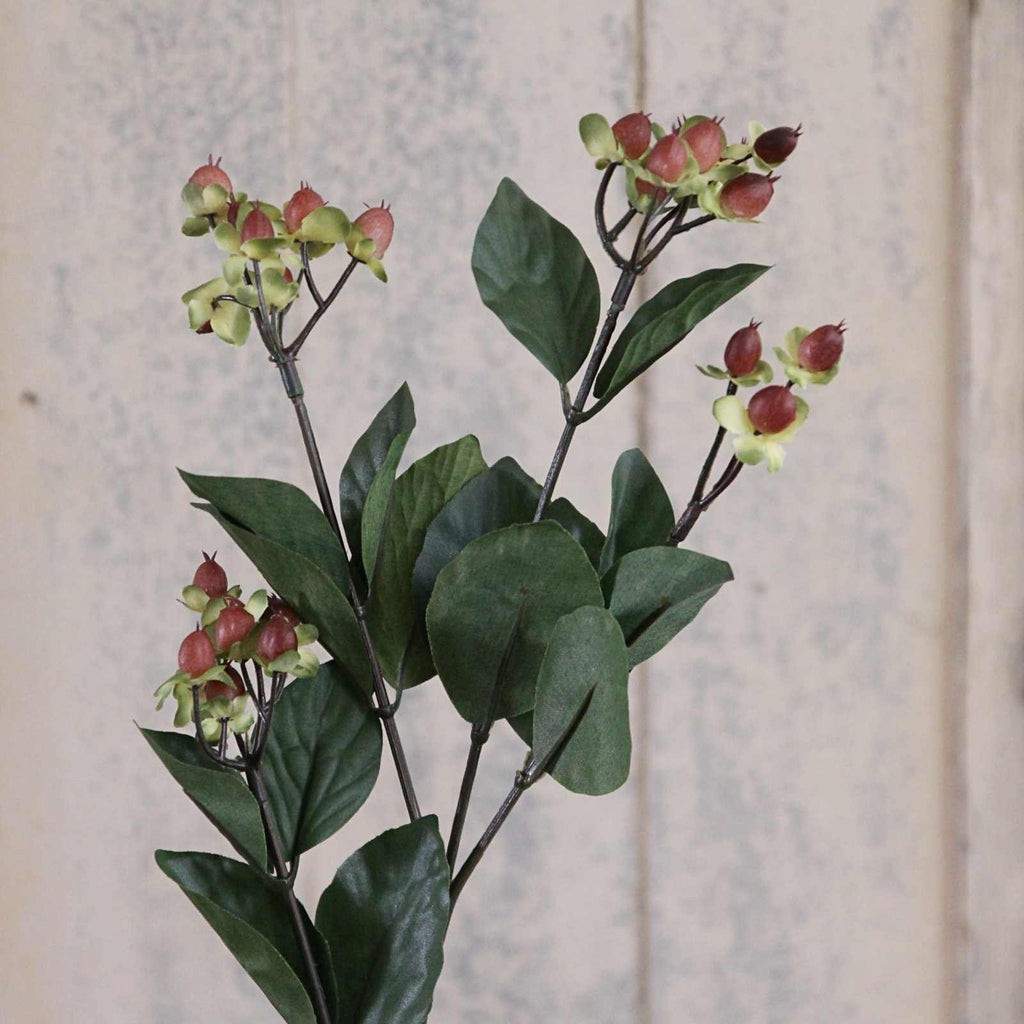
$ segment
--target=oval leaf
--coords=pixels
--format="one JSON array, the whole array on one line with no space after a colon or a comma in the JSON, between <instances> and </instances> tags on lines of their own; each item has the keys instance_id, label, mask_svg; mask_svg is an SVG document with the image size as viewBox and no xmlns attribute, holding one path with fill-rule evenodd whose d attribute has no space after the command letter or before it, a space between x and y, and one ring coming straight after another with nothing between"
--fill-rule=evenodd
<instances>
[{"instance_id":1,"label":"oval leaf","mask_svg":"<svg viewBox=\"0 0 1024 1024\"><path fill-rule=\"evenodd\" d=\"M621 454L614 467L612 479L612 496L608 535L602 551L599 570L602 575L620 558L627 553L640 548L665 544L675 521L671 502L656 472L640 449L633 448Z\"/></svg>"}]
</instances>

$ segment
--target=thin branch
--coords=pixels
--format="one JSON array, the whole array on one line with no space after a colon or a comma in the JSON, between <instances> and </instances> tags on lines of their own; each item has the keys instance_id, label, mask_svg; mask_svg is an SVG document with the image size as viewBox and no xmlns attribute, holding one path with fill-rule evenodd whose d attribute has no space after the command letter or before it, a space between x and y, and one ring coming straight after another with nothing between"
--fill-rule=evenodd
<instances>
[{"instance_id":1,"label":"thin branch","mask_svg":"<svg viewBox=\"0 0 1024 1024\"><path fill-rule=\"evenodd\" d=\"M293 341L284 348L284 354L293 358L297 355L302 346L317 323L337 297L359 262L353 257L328 295L312 314L307 322Z\"/></svg>"},{"instance_id":2,"label":"thin branch","mask_svg":"<svg viewBox=\"0 0 1024 1024\"><path fill-rule=\"evenodd\" d=\"M594 211L597 233L606 252L617 267L622 268L626 267L626 261L616 248L609 236L604 209L607 190L612 177L619 164L610 162L603 175L596 194Z\"/></svg>"},{"instance_id":3,"label":"thin branch","mask_svg":"<svg viewBox=\"0 0 1024 1024\"><path fill-rule=\"evenodd\" d=\"M317 307L323 307L325 303L315 283L312 275L308 253L308 242L303 242L300 249L304 275L311 295Z\"/></svg>"}]
</instances>

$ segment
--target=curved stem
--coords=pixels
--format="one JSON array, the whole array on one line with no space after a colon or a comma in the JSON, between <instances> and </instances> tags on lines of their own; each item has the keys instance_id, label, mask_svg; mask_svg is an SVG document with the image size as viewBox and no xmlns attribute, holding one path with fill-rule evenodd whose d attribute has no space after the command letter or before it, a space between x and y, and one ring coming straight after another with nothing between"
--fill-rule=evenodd
<instances>
[{"instance_id":1,"label":"curved stem","mask_svg":"<svg viewBox=\"0 0 1024 1024\"><path fill-rule=\"evenodd\" d=\"M617 267L622 268L626 267L626 261L615 247L608 231L604 209L607 190L612 177L619 164L611 163L604 172L596 194L594 211L597 233L606 252Z\"/></svg>"},{"instance_id":2,"label":"curved stem","mask_svg":"<svg viewBox=\"0 0 1024 1024\"><path fill-rule=\"evenodd\" d=\"M312 275L308 253L308 243L302 242L300 249L304 275L311 295L318 308L324 306L324 301L315 283Z\"/></svg>"},{"instance_id":3,"label":"curved stem","mask_svg":"<svg viewBox=\"0 0 1024 1024\"><path fill-rule=\"evenodd\" d=\"M292 342L284 348L284 355L294 358L319 320L335 300L354 270L359 261L353 257L326 298L318 306Z\"/></svg>"}]
</instances>

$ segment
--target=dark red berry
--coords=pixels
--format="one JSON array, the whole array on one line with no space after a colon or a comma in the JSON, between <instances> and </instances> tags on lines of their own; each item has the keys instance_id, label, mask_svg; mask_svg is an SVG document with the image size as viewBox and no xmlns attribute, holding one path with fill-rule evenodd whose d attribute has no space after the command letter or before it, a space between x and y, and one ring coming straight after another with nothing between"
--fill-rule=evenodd
<instances>
[{"instance_id":1,"label":"dark red berry","mask_svg":"<svg viewBox=\"0 0 1024 1024\"><path fill-rule=\"evenodd\" d=\"M662 187L656 186L640 178L635 178L635 184L638 195L643 196L655 196L655 203L659 203L667 196L667 191Z\"/></svg>"},{"instance_id":2,"label":"dark red berry","mask_svg":"<svg viewBox=\"0 0 1024 1024\"><path fill-rule=\"evenodd\" d=\"M641 112L626 115L618 120L612 127L613 134L618 142L622 145L625 156L631 160L636 160L643 156L650 144L651 134L651 123L649 117Z\"/></svg>"},{"instance_id":3,"label":"dark red berry","mask_svg":"<svg viewBox=\"0 0 1024 1024\"><path fill-rule=\"evenodd\" d=\"M237 226L237 218L240 206L240 202L236 200L233 200L229 203L226 217L229 223L233 226Z\"/></svg>"},{"instance_id":4,"label":"dark red berry","mask_svg":"<svg viewBox=\"0 0 1024 1024\"><path fill-rule=\"evenodd\" d=\"M783 126L771 129L763 133L754 141L754 153L766 164L777 165L785 161L795 149L799 138L802 133L800 125L795 129Z\"/></svg>"},{"instance_id":5,"label":"dark red berry","mask_svg":"<svg viewBox=\"0 0 1024 1024\"><path fill-rule=\"evenodd\" d=\"M353 222L362 232L365 237L373 240L376 246L375 255L378 259L382 257L391 243L394 227L394 221L389 208L384 206L382 201L381 206L368 208Z\"/></svg>"},{"instance_id":6,"label":"dark red berry","mask_svg":"<svg viewBox=\"0 0 1024 1024\"><path fill-rule=\"evenodd\" d=\"M201 588L211 600L222 597L227 593L228 583L225 571L215 560L216 551L212 557L203 552L204 560L196 570L191 585ZM205 333L201 327L198 333Z\"/></svg>"},{"instance_id":7,"label":"dark red berry","mask_svg":"<svg viewBox=\"0 0 1024 1024\"><path fill-rule=\"evenodd\" d=\"M268 215L261 209L258 202L247 215L241 230L241 241L244 243L253 239L274 237L274 228Z\"/></svg>"},{"instance_id":8,"label":"dark red berry","mask_svg":"<svg viewBox=\"0 0 1024 1024\"><path fill-rule=\"evenodd\" d=\"M181 643L178 654L178 665L180 670L187 673L192 679L198 678L213 667L216 662L216 656L213 644L206 632L199 627L188 635Z\"/></svg>"},{"instance_id":9,"label":"dark red berry","mask_svg":"<svg viewBox=\"0 0 1024 1024\"><path fill-rule=\"evenodd\" d=\"M205 685L205 699L209 701L220 699L231 700L243 694L245 690L243 681L237 670L230 666L225 666L226 672L232 683L227 683L221 680L209 680Z\"/></svg>"},{"instance_id":10,"label":"dark red berry","mask_svg":"<svg viewBox=\"0 0 1024 1024\"><path fill-rule=\"evenodd\" d=\"M682 138L690 147L697 162L699 172L704 173L713 167L720 161L725 145L725 136L718 120L701 120L683 133Z\"/></svg>"},{"instance_id":11,"label":"dark red berry","mask_svg":"<svg viewBox=\"0 0 1024 1024\"><path fill-rule=\"evenodd\" d=\"M779 179L768 174L746 173L725 185L720 196L720 203L724 211L731 217L750 219L757 217L769 204L774 191L773 184Z\"/></svg>"},{"instance_id":12,"label":"dark red berry","mask_svg":"<svg viewBox=\"0 0 1024 1024\"><path fill-rule=\"evenodd\" d=\"M755 322L751 321L749 325L738 330L730 338L725 349L724 360L730 376L737 378L744 377L754 372L761 358L762 350L762 342Z\"/></svg>"},{"instance_id":13,"label":"dark red berry","mask_svg":"<svg viewBox=\"0 0 1024 1024\"><path fill-rule=\"evenodd\" d=\"M296 650L298 645L296 635L293 627L283 616L274 615L263 626L257 646L257 654L264 664L270 664L288 650Z\"/></svg>"},{"instance_id":14,"label":"dark red berry","mask_svg":"<svg viewBox=\"0 0 1024 1024\"><path fill-rule=\"evenodd\" d=\"M762 434L776 434L784 430L794 422L797 412L796 399L788 388L778 385L771 385L760 390L750 400L747 411L751 422L755 429Z\"/></svg>"},{"instance_id":15,"label":"dark red berry","mask_svg":"<svg viewBox=\"0 0 1024 1024\"><path fill-rule=\"evenodd\" d=\"M824 325L811 332L800 343L798 349L798 359L800 366L813 372L823 372L832 368L839 360L842 354L844 343L843 333L845 328L841 322L839 325Z\"/></svg>"},{"instance_id":16,"label":"dark red berry","mask_svg":"<svg viewBox=\"0 0 1024 1024\"><path fill-rule=\"evenodd\" d=\"M208 163L197 168L188 180L201 188L213 184L219 185L230 195L233 190L230 179L224 170L220 168L220 156L214 164L211 153L208 158Z\"/></svg>"},{"instance_id":17,"label":"dark red berry","mask_svg":"<svg viewBox=\"0 0 1024 1024\"><path fill-rule=\"evenodd\" d=\"M202 325L196 329L195 333L200 334L205 334L212 333L213 331L212 325L211 321L207 321Z\"/></svg>"},{"instance_id":18,"label":"dark red berry","mask_svg":"<svg viewBox=\"0 0 1024 1024\"><path fill-rule=\"evenodd\" d=\"M299 625L301 620L291 607L279 597L275 595L271 595L268 601L268 605L261 618L261 621L266 621L275 616L283 617L288 623L294 627Z\"/></svg>"},{"instance_id":19,"label":"dark red berry","mask_svg":"<svg viewBox=\"0 0 1024 1024\"><path fill-rule=\"evenodd\" d=\"M679 178L685 168L688 155L687 147L676 133L670 133L657 142L649 154L645 166L647 170L656 175L666 182L673 183Z\"/></svg>"},{"instance_id":20,"label":"dark red berry","mask_svg":"<svg viewBox=\"0 0 1024 1024\"><path fill-rule=\"evenodd\" d=\"M286 204L283 212L286 230L290 234L296 233L305 217L314 210L325 205L323 198L306 183L300 183L300 187Z\"/></svg>"},{"instance_id":21,"label":"dark red berry","mask_svg":"<svg viewBox=\"0 0 1024 1024\"><path fill-rule=\"evenodd\" d=\"M255 618L237 602L222 609L216 621L215 632L216 648L222 651L227 651L235 643L245 639L255 625Z\"/></svg>"}]
</instances>

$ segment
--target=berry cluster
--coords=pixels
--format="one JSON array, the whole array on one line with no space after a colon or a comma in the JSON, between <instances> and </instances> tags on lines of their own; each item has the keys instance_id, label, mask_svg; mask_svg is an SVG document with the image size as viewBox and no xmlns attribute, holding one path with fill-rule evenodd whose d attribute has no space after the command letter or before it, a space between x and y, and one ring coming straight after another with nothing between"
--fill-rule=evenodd
<instances>
[{"instance_id":1,"label":"berry cluster","mask_svg":"<svg viewBox=\"0 0 1024 1024\"><path fill-rule=\"evenodd\" d=\"M181 228L186 236L202 236L212 231L217 246L227 254L221 275L185 293L181 299L187 306L190 327L198 333L214 333L229 344L242 345L248 338L252 311L260 311L268 320L286 311L298 295L303 279L309 277L309 260L322 256L342 243L353 260L367 265L380 280L387 281L382 259L392 239L394 223L388 206L370 207L352 222L342 210L329 204L304 181L282 209L234 190L230 177L210 155L208 162L195 170L181 192L189 213Z\"/></svg>"}]
</instances>

